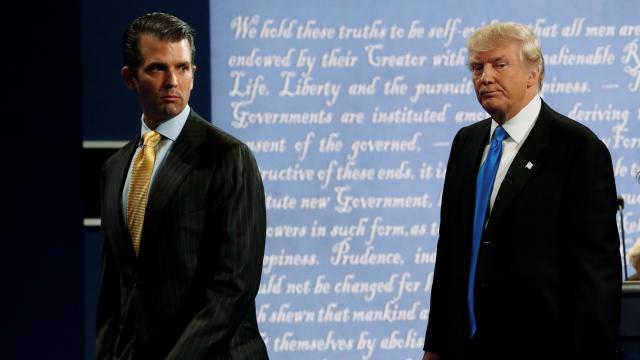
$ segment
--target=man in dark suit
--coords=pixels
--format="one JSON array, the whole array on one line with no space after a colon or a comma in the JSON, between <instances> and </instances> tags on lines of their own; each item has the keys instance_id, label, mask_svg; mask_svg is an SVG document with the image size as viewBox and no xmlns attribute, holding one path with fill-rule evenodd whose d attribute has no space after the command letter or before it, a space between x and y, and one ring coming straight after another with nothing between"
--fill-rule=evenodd
<instances>
[{"instance_id":1,"label":"man in dark suit","mask_svg":"<svg viewBox=\"0 0 640 360\"><path fill-rule=\"evenodd\" d=\"M431 299L430 315L426 333L424 359L560 359L564 360L613 359L617 337L621 281L621 269L616 221L616 193L611 157L605 145L586 127L552 110L538 95L544 74L544 64L538 41L529 27L514 23L495 23L479 29L468 40L469 64L478 100L491 117L460 130L453 141L443 190L440 233Z\"/></svg>"},{"instance_id":2,"label":"man in dark suit","mask_svg":"<svg viewBox=\"0 0 640 360\"><path fill-rule=\"evenodd\" d=\"M108 160L103 167L102 202L102 281L97 314L97 359L267 359L267 353L257 325L254 300L259 288L264 250L266 222L263 187L256 163L248 148L238 140L202 119L188 105L195 68L193 31L185 22L169 14L153 13L140 17L131 23L123 37L124 59L122 75L128 87L136 92L143 111L140 134Z\"/></svg>"}]
</instances>

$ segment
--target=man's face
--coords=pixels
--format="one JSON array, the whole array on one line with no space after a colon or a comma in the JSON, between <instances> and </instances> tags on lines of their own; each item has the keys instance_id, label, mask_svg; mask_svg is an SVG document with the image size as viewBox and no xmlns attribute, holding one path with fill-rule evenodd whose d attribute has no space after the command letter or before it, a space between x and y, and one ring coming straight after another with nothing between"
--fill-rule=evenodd
<instances>
[{"instance_id":1,"label":"man's face","mask_svg":"<svg viewBox=\"0 0 640 360\"><path fill-rule=\"evenodd\" d=\"M519 55L520 44L516 42L505 42L490 50L471 53L471 71L477 97L482 106L497 122L502 123L514 117L533 97L537 92L538 71L534 69L528 69L522 62Z\"/></svg>"},{"instance_id":2,"label":"man's face","mask_svg":"<svg viewBox=\"0 0 640 360\"><path fill-rule=\"evenodd\" d=\"M122 75L128 87L136 92L144 114L146 124L153 128L164 121L179 114L187 105L193 85L193 78L195 67L192 63L190 46L187 38L177 42L162 41L151 35L142 34L139 40L139 47L142 58L140 66L134 70L125 66L122 70Z\"/></svg>"}]
</instances>

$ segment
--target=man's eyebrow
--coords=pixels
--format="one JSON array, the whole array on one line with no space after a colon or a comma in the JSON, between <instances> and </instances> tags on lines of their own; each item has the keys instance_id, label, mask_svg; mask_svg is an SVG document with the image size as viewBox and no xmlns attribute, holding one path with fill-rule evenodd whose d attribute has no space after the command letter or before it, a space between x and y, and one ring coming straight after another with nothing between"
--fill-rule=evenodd
<instances>
[{"instance_id":1,"label":"man's eyebrow","mask_svg":"<svg viewBox=\"0 0 640 360\"><path fill-rule=\"evenodd\" d=\"M167 66L167 64L160 62L150 62L144 67L146 68L155 67L166 68Z\"/></svg>"},{"instance_id":2,"label":"man's eyebrow","mask_svg":"<svg viewBox=\"0 0 640 360\"><path fill-rule=\"evenodd\" d=\"M507 58L503 55L498 55L500 56L495 56L490 58L486 61L483 61L486 62L492 62L503 61ZM470 62L470 64L478 64L483 63L483 62L474 60L473 58Z\"/></svg>"}]
</instances>

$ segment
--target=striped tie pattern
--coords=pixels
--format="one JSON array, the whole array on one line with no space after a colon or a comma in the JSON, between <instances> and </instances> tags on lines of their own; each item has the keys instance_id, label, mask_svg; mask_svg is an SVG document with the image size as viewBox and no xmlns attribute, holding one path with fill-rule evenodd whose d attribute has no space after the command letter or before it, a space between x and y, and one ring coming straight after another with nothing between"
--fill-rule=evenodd
<instances>
[{"instance_id":1,"label":"striped tie pattern","mask_svg":"<svg viewBox=\"0 0 640 360\"><path fill-rule=\"evenodd\" d=\"M160 134L154 131L149 131L143 135L143 146L134 159L128 194L128 207L127 211L128 227L132 239L133 245L136 255L138 255L145 213L149 185L155 161L155 148L162 138Z\"/></svg>"}]
</instances>

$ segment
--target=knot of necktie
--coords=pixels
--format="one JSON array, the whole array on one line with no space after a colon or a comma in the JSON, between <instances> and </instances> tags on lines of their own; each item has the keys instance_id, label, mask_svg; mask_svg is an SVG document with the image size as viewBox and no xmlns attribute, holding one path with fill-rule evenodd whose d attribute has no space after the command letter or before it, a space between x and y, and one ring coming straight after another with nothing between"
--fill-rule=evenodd
<instances>
[{"instance_id":1,"label":"knot of necktie","mask_svg":"<svg viewBox=\"0 0 640 360\"><path fill-rule=\"evenodd\" d=\"M502 126L498 126L494 131L492 138L492 145L493 147L495 143L499 145L505 139L509 137L508 133L506 132Z\"/></svg>"},{"instance_id":2,"label":"knot of necktie","mask_svg":"<svg viewBox=\"0 0 640 360\"><path fill-rule=\"evenodd\" d=\"M163 136L159 133L154 131L149 131L143 135L143 146L148 146L154 148L161 141L162 137Z\"/></svg>"}]
</instances>

